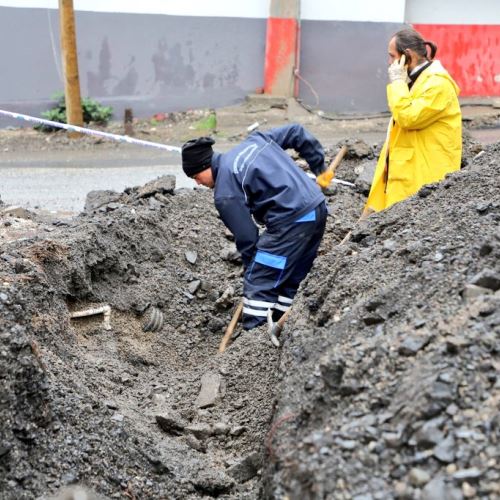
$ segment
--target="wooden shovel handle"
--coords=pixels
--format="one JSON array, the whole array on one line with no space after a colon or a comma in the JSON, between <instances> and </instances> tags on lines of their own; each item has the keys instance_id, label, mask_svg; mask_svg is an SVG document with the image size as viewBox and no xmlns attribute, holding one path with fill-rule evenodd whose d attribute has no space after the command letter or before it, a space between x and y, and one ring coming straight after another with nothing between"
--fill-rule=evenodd
<instances>
[{"instance_id":1,"label":"wooden shovel handle","mask_svg":"<svg viewBox=\"0 0 500 500\"><path fill-rule=\"evenodd\" d=\"M327 169L327 171L331 172L335 175L335 172L348 150L348 147L344 144L338 153Z\"/></svg>"},{"instance_id":2,"label":"wooden shovel handle","mask_svg":"<svg viewBox=\"0 0 500 500\"><path fill-rule=\"evenodd\" d=\"M287 310L281 317L277 322L278 325L280 329L282 329L287 319L291 312L291 308L290 306Z\"/></svg>"},{"instance_id":3,"label":"wooden shovel handle","mask_svg":"<svg viewBox=\"0 0 500 500\"><path fill-rule=\"evenodd\" d=\"M219 347L219 352L222 353L224 352L231 337L233 333L235 327L238 321L243 309L243 302L240 302L235 311L232 318L230 323L227 328Z\"/></svg>"}]
</instances>

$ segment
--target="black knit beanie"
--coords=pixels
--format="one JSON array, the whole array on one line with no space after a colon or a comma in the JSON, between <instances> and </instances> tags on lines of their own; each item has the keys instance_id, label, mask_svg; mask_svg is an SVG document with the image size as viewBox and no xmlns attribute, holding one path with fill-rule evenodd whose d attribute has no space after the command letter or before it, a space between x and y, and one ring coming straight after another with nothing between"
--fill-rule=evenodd
<instances>
[{"instance_id":1,"label":"black knit beanie","mask_svg":"<svg viewBox=\"0 0 500 500\"><path fill-rule=\"evenodd\" d=\"M213 154L212 146L215 142L211 137L201 137L200 138L191 140L185 143L182 147L182 167L184 172L188 177L192 177L210 167Z\"/></svg>"}]
</instances>

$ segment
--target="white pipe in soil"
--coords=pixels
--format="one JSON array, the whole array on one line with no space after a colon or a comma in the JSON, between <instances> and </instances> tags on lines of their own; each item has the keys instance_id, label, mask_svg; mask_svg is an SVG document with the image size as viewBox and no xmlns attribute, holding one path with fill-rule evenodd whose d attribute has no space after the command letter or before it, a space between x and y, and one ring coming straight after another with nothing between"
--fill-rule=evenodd
<instances>
[{"instance_id":1,"label":"white pipe in soil","mask_svg":"<svg viewBox=\"0 0 500 500\"><path fill-rule=\"evenodd\" d=\"M173 146L142 140L132 138L128 136L119 135L67 124L62 123L13 112L2 110L0 110L0 115L2 115L17 119L23 120L28 122L41 124L63 129L74 132L101 137L120 142L122 142L161 149L178 153L181 153L181 148Z\"/></svg>"},{"instance_id":2,"label":"white pipe in soil","mask_svg":"<svg viewBox=\"0 0 500 500\"><path fill-rule=\"evenodd\" d=\"M110 330L111 328L110 322L111 312L111 308L108 304L100 307L88 309L87 310L77 311L70 313L70 319L85 317L100 314L104 315L103 325L105 330Z\"/></svg>"}]
</instances>

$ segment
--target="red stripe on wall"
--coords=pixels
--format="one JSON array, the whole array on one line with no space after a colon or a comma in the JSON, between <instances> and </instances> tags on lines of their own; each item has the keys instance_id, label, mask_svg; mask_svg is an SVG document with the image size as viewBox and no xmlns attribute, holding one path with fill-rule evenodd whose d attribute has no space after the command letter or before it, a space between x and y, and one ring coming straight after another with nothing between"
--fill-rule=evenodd
<instances>
[{"instance_id":1,"label":"red stripe on wall","mask_svg":"<svg viewBox=\"0 0 500 500\"><path fill-rule=\"evenodd\" d=\"M413 24L414 28L420 32L425 39L435 42L438 47L436 58L440 60L457 83L461 89L461 96L500 96L500 25L439 25Z\"/></svg>"},{"instance_id":2,"label":"red stripe on wall","mask_svg":"<svg viewBox=\"0 0 500 500\"><path fill-rule=\"evenodd\" d=\"M298 27L297 20L292 18L279 18L269 17L267 25L265 65L265 77L264 88L266 93L273 94L276 86L281 84L280 80L284 78L291 81L289 77L292 73L295 62L295 55L296 51Z\"/></svg>"}]
</instances>

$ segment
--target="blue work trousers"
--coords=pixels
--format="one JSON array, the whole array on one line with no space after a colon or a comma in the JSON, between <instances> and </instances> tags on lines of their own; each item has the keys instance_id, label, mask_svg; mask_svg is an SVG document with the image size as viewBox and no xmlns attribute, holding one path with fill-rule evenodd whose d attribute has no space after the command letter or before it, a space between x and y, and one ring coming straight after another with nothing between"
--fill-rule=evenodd
<instances>
[{"instance_id":1,"label":"blue work trousers","mask_svg":"<svg viewBox=\"0 0 500 500\"><path fill-rule=\"evenodd\" d=\"M273 321L277 321L291 305L301 281L305 278L312 266L325 230L327 211L326 205L323 201L316 208L299 219L271 231L266 231L260 236L256 246L257 250L252 261L245 271L244 280L244 294L243 327L248 330L256 327L267 321L268 310L272 311Z\"/></svg>"}]
</instances>

